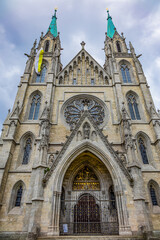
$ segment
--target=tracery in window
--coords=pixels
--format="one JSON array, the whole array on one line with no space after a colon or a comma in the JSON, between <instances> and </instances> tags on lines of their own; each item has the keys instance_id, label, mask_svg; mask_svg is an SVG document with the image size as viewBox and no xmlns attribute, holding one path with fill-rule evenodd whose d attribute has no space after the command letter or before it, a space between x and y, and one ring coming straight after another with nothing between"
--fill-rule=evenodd
<instances>
[{"instance_id":1,"label":"tracery in window","mask_svg":"<svg viewBox=\"0 0 160 240\"><path fill-rule=\"evenodd\" d=\"M150 194L153 207L154 206L158 205L158 203L156 193L155 187L151 184L150 187Z\"/></svg>"},{"instance_id":2,"label":"tracery in window","mask_svg":"<svg viewBox=\"0 0 160 240\"><path fill-rule=\"evenodd\" d=\"M140 137L138 141L139 145L140 152L141 154L142 160L144 164L149 164L146 150L146 147L142 138Z\"/></svg>"},{"instance_id":3,"label":"tracery in window","mask_svg":"<svg viewBox=\"0 0 160 240\"><path fill-rule=\"evenodd\" d=\"M104 109L96 100L84 98L80 98L80 99L73 100L73 101L68 104L68 105L64 110L64 116L66 120L67 123L71 126L75 126L80 118L85 109L86 111L86 108L91 115L96 124L99 125L103 123L105 115Z\"/></svg>"},{"instance_id":4,"label":"tracery in window","mask_svg":"<svg viewBox=\"0 0 160 240\"><path fill-rule=\"evenodd\" d=\"M139 112L138 105L136 99L136 98L133 94L129 94L127 97L128 104L131 117L132 120L137 120L135 119L140 120L141 118Z\"/></svg>"},{"instance_id":5,"label":"tracery in window","mask_svg":"<svg viewBox=\"0 0 160 240\"><path fill-rule=\"evenodd\" d=\"M130 74L129 69L127 66L128 65L123 64L122 66L121 64L121 71L123 82L124 83L132 83Z\"/></svg>"},{"instance_id":6,"label":"tracery in window","mask_svg":"<svg viewBox=\"0 0 160 240\"><path fill-rule=\"evenodd\" d=\"M73 190L100 190L100 184L98 179L94 172L87 166L86 166L82 168L77 174L73 182Z\"/></svg>"},{"instance_id":7,"label":"tracery in window","mask_svg":"<svg viewBox=\"0 0 160 240\"><path fill-rule=\"evenodd\" d=\"M22 164L28 164L29 159L31 150L32 141L30 137L26 140L25 148L24 146L24 152Z\"/></svg>"},{"instance_id":8,"label":"tracery in window","mask_svg":"<svg viewBox=\"0 0 160 240\"><path fill-rule=\"evenodd\" d=\"M41 101L41 98L39 94L37 94L33 96L31 104L29 116L29 120L37 120L38 118Z\"/></svg>"},{"instance_id":9,"label":"tracery in window","mask_svg":"<svg viewBox=\"0 0 160 240\"><path fill-rule=\"evenodd\" d=\"M118 53L119 52L121 52L121 48L120 43L118 40L116 43Z\"/></svg>"},{"instance_id":10,"label":"tracery in window","mask_svg":"<svg viewBox=\"0 0 160 240\"><path fill-rule=\"evenodd\" d=\"M40 83L45 82L45 78L47 69L46 65L42 65L42 69L40 74L38 76L37 74L36 81L38 83Z\"/></svg>"},{"instance_id":11,"label":"tracery in window","mask_svg":"<svg viewBox=\"0 0 160 240\"><path fill-rule=\"evenodd\" d=\"M15 207L21 206L22 195L23 191L22 185L21 184L17 190L16 199L15 203Z\"/></svg>"}]
</instances>

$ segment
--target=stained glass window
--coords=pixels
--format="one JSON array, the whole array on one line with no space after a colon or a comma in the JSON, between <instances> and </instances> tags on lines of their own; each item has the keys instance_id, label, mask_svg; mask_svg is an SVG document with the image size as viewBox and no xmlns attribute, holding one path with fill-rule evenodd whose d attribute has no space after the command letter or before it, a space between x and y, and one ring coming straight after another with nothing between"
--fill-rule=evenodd
<instances>
[{"instance_id":1,"label":"stained glass window","mask_svg":"<svg viewBox=\"0 0 160 240\"><path fill-rule=\"evenodd\" d=\"M149 163L148 160L146 149L144 142L142 138L139 138L139 142L138 140L139 144L139 148L141 153L142 160L144 164L148 164Z\"/></svg>"},{"instance_id":2,"label":"stained glass window","mask_svg":"<svg viewBox=\"0 0 160 240\"><path fill-rule=\"evenodd\" d=\"M138 105L136 101L136 97L132 94L129 94L127 98L128 102L129 109L132 121L133 120L137 120L135 119L139 120L141 119L138 108Z\"/></svg>"},{"instance_id":3,"label":"stained glass window","mask_svg":"<svg viewBox=\"0 0 160 240\"><path fill-rule=\"evenodd\" d=\"M23 190L22 186L18 186L20 187L18 188L16 197L15 206L17 207L21 205L21 202Z\"/></svg>"},{"instance_id":4,"label":"stained glass window","mask_svg":"<svg viewBox=\"0 0 160 240\"><path fill-rule=\"evenodd\" d=\"M30 137L26 140L25 149L24 147L24 152L22 164L28 164L29 159L31 150L31 147L32 141Z\"/></svg>"},{"instance_id":5,"label":"stained glass window","mask_svg":"<svg viewBox=\"0 0 160 240\"><path fill-rule=\"evenodd\" d=\"M153 185L150 185L150 194L152 202L152 205L155 205L153 206L158 205L156 194L155 187L154 189Z\"/></svg>"},{"instance_id":6,"label":"stained glass window","mask_svg":"<svg viewBox=\"0 0 160 240\"><path fill-rule=\"evenodd\" d=\"M124 83L132 83L129 70L127 66L123 64L122 66L121 64L121 70L122 78Z\"/></svg>"},{"instance_id":7,"label":"stained glass window","mask_svg":"<svg viewBox=\"0 0 160 240\"><path fill-rule=\"evenodd\" d=\"M37 120L38 118L39 110L40 108L41 98L39 94L37 94L33 96L31 104L29 116L29 120Z\"/></svg>"},{"instance_id":8,"label":"stained glass window","mask_svg":"<svg viewBox=\"0 0 160 240\"><path fill-rule=\"evenodd\" d=\"M40 83L41 81L41 83L45 81L45 78L47 69L45 65L43 65L42 68L40 75L37 75L36 80L37 83Z\"/></svg>"}]
</instances>

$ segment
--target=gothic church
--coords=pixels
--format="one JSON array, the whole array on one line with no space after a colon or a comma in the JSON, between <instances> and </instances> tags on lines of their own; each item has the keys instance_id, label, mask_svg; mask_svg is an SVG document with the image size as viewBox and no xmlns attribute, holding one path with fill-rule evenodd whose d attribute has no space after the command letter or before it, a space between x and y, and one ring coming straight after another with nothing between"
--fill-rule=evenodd
<instances>
[{"instance_id":1,"label":"gothic church","mask_svg":"<svg viewBox=\"0 0 160 240\"><path fill-rule=\"evenodd\" d=\"M25 70L20 82L13 109L5 119L0 140L0 239L89 239L132 239L160 239L160 115L156 111L141 64L130 41L129 43L129 52L123 34L119 36L108 10L107 29L104 45L105 61L103 68L86 50L84 41L80 44L81 51L63 68L61 61L61 44L60 37L57 31L56 9L46 35L41 34L38 46L36 40L27 59ZM44 52L39 75L35 70L35 64L37 53L41 48Z\"/></svg>"}]
</instances>

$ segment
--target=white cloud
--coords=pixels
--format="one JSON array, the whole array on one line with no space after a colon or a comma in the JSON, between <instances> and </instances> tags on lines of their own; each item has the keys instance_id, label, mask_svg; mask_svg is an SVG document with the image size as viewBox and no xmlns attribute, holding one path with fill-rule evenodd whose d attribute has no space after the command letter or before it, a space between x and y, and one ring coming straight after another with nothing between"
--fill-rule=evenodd
<instances>
[{"instance_id":1,"label":"white cloud","mask_svg":"<svg viewBox=\"0 0 160 240\"><path fill-rule=\"evenodd\" d=\"M156 90L160 88L160 77L159 79L160 73L160 57L157 57L153 62L152 61L150 65L147 69L145 73L145 74L147 78L147 80L150 86L150 90L154 99L155 104L156 108L160 108L160 102L159 91Z\"/></svg>"},{"instance_id":2,"label":"white cloud","mask_svg":"<svg viewBox=\"0 0 160 240\"><path fill-rule=\"evenodd\" d=\"M159 44L160 34L160 27L159 29L160 23L160 7L156 7L158 8L153 12L151 10L151 13L143 19L143 26L142 33L143 33L141 41L146 45L153 44L158 41L158 45Z\"/></svg>"}]
</instances>

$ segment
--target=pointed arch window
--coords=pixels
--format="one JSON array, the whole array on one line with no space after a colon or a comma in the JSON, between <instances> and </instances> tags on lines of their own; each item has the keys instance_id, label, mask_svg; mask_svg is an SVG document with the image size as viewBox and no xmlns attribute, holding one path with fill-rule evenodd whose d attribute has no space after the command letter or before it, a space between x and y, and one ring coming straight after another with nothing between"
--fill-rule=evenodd
<instances>
[{"instance_id":1,"label":"pointed arch window","mask_svg":"<svg viewBox=\"0 0 160 240\"><path fill-rule=\"evenodd\" d=\"M95 84L95 82L93 78L91 80L91 86L94 86Z\"/></svg>"},{"instance_id":2,"label":"pointed arch window","mask_svg":"<svg viewBox=\"0 0 160 240\"><path fill-rule=\"evenodd\" d=\"M42 65L41 73L38 75L37 74L36 81L37 83L41 83L45 82L45 78L47 70L47 69L46 65Z\"/></svg>"},{"instance_id":3,"label":"pointed arch window","mask_svg":"<svg viewBox=\"0 0 160 240\"><path fill-rule=\"evenodd\" d=\"M28 164L30 155L32 142L31 137L29 137L26 141L25 147L24 148L24 152L22 164L25 164L23 165Z\"/></svg>"},{"instance_id":4,"label":"pointed arch window","mask_svg":"<svg viewBox=\"0 0 160 240\"><path fill-rule=\"evenodd\" d=\"M121 52L121 48L120 43L118 40L116 43L118 53L119 52Z\"/></svg>"},{"instance_id":5,"label":"pointed arch window","mask_svg":"<svg viewBox=\"0 0 160 240\"><path fill-rule=\"evenodd\" d=\"M121 64L121 71L123 82L124 83L132 83L130 74L129 69L127 66L128 65L123 64L122 66Z\"/></svg>"},{"instance_id":6,"label":"pointed arch window","mask_svg":"<svg viewBox=\"0 0 160 240\"><path fill-rule=\"evenodd\" d=\"M39 112L41 101L41 96L38 94L37 94L33 96L31 104L29 116L29 120L37 120L38 118Z\"/></svg>"},{"instance_id":7,"label":"pointed arch window","mask_svg":"<svg viewBox=\"0 0 160 240\"><path fill-rule=\"evenodd\" d=\"M154 206L158 205L158 203L156 193L155 187L151 184L150 187L150 194L153 207Z\"/></svg>"},{"instance_id":8,"label":"pointed arch window","mask_svg":"<svg viewBox=\"0 0 160 240\"><path fill-rule=\"evenodd\" d=\"M77 79L75 77L73 80L73 85L77 85Z\"/></svg>"},{"instance_id":9,"label":"pointed arch window","mask_svg":"<svg viewBox=\"0 0 160 240\"><path fill-rule=\"evenodd\" d=\"M45 52L48 52L49 48L50 41L48 40L46 40L45 45Z\"/></svg>"},{"instance_id":10,"label":"pointed arch window","mask_svg":"<svg viewBox=\"0 0 160 240\"><path fill-rule=\"evenodd\" d=\"M132 121L133 120L140 120L141 118L139 112L138 105L136 99L136 98L133 94L129 94L127 98L129 109Z\"/></svg>"},{"instance_id":11,"label":"pointed arch window","mask_svg":"<svg viewBox=\"0 0 160 240\"><path fill-rule=\"evenodd\" d=\"M21 184L17 190L16 198L15 203L15 207L17 207L21 206L21 202L22 198L23 188Z\"/></svg>"},{"instance_id":12,"label":"pointed arch window","mask_svg":"<svg viewBox=\"0 0 160 240\"><path fill-rule=\"evenodd\" d=\"M140 152L141 154L142 160L144 164L149 164L147 154L146 147L142 138L140 137L138 141L139 145Z\"/></svg>"}]
</instances>

